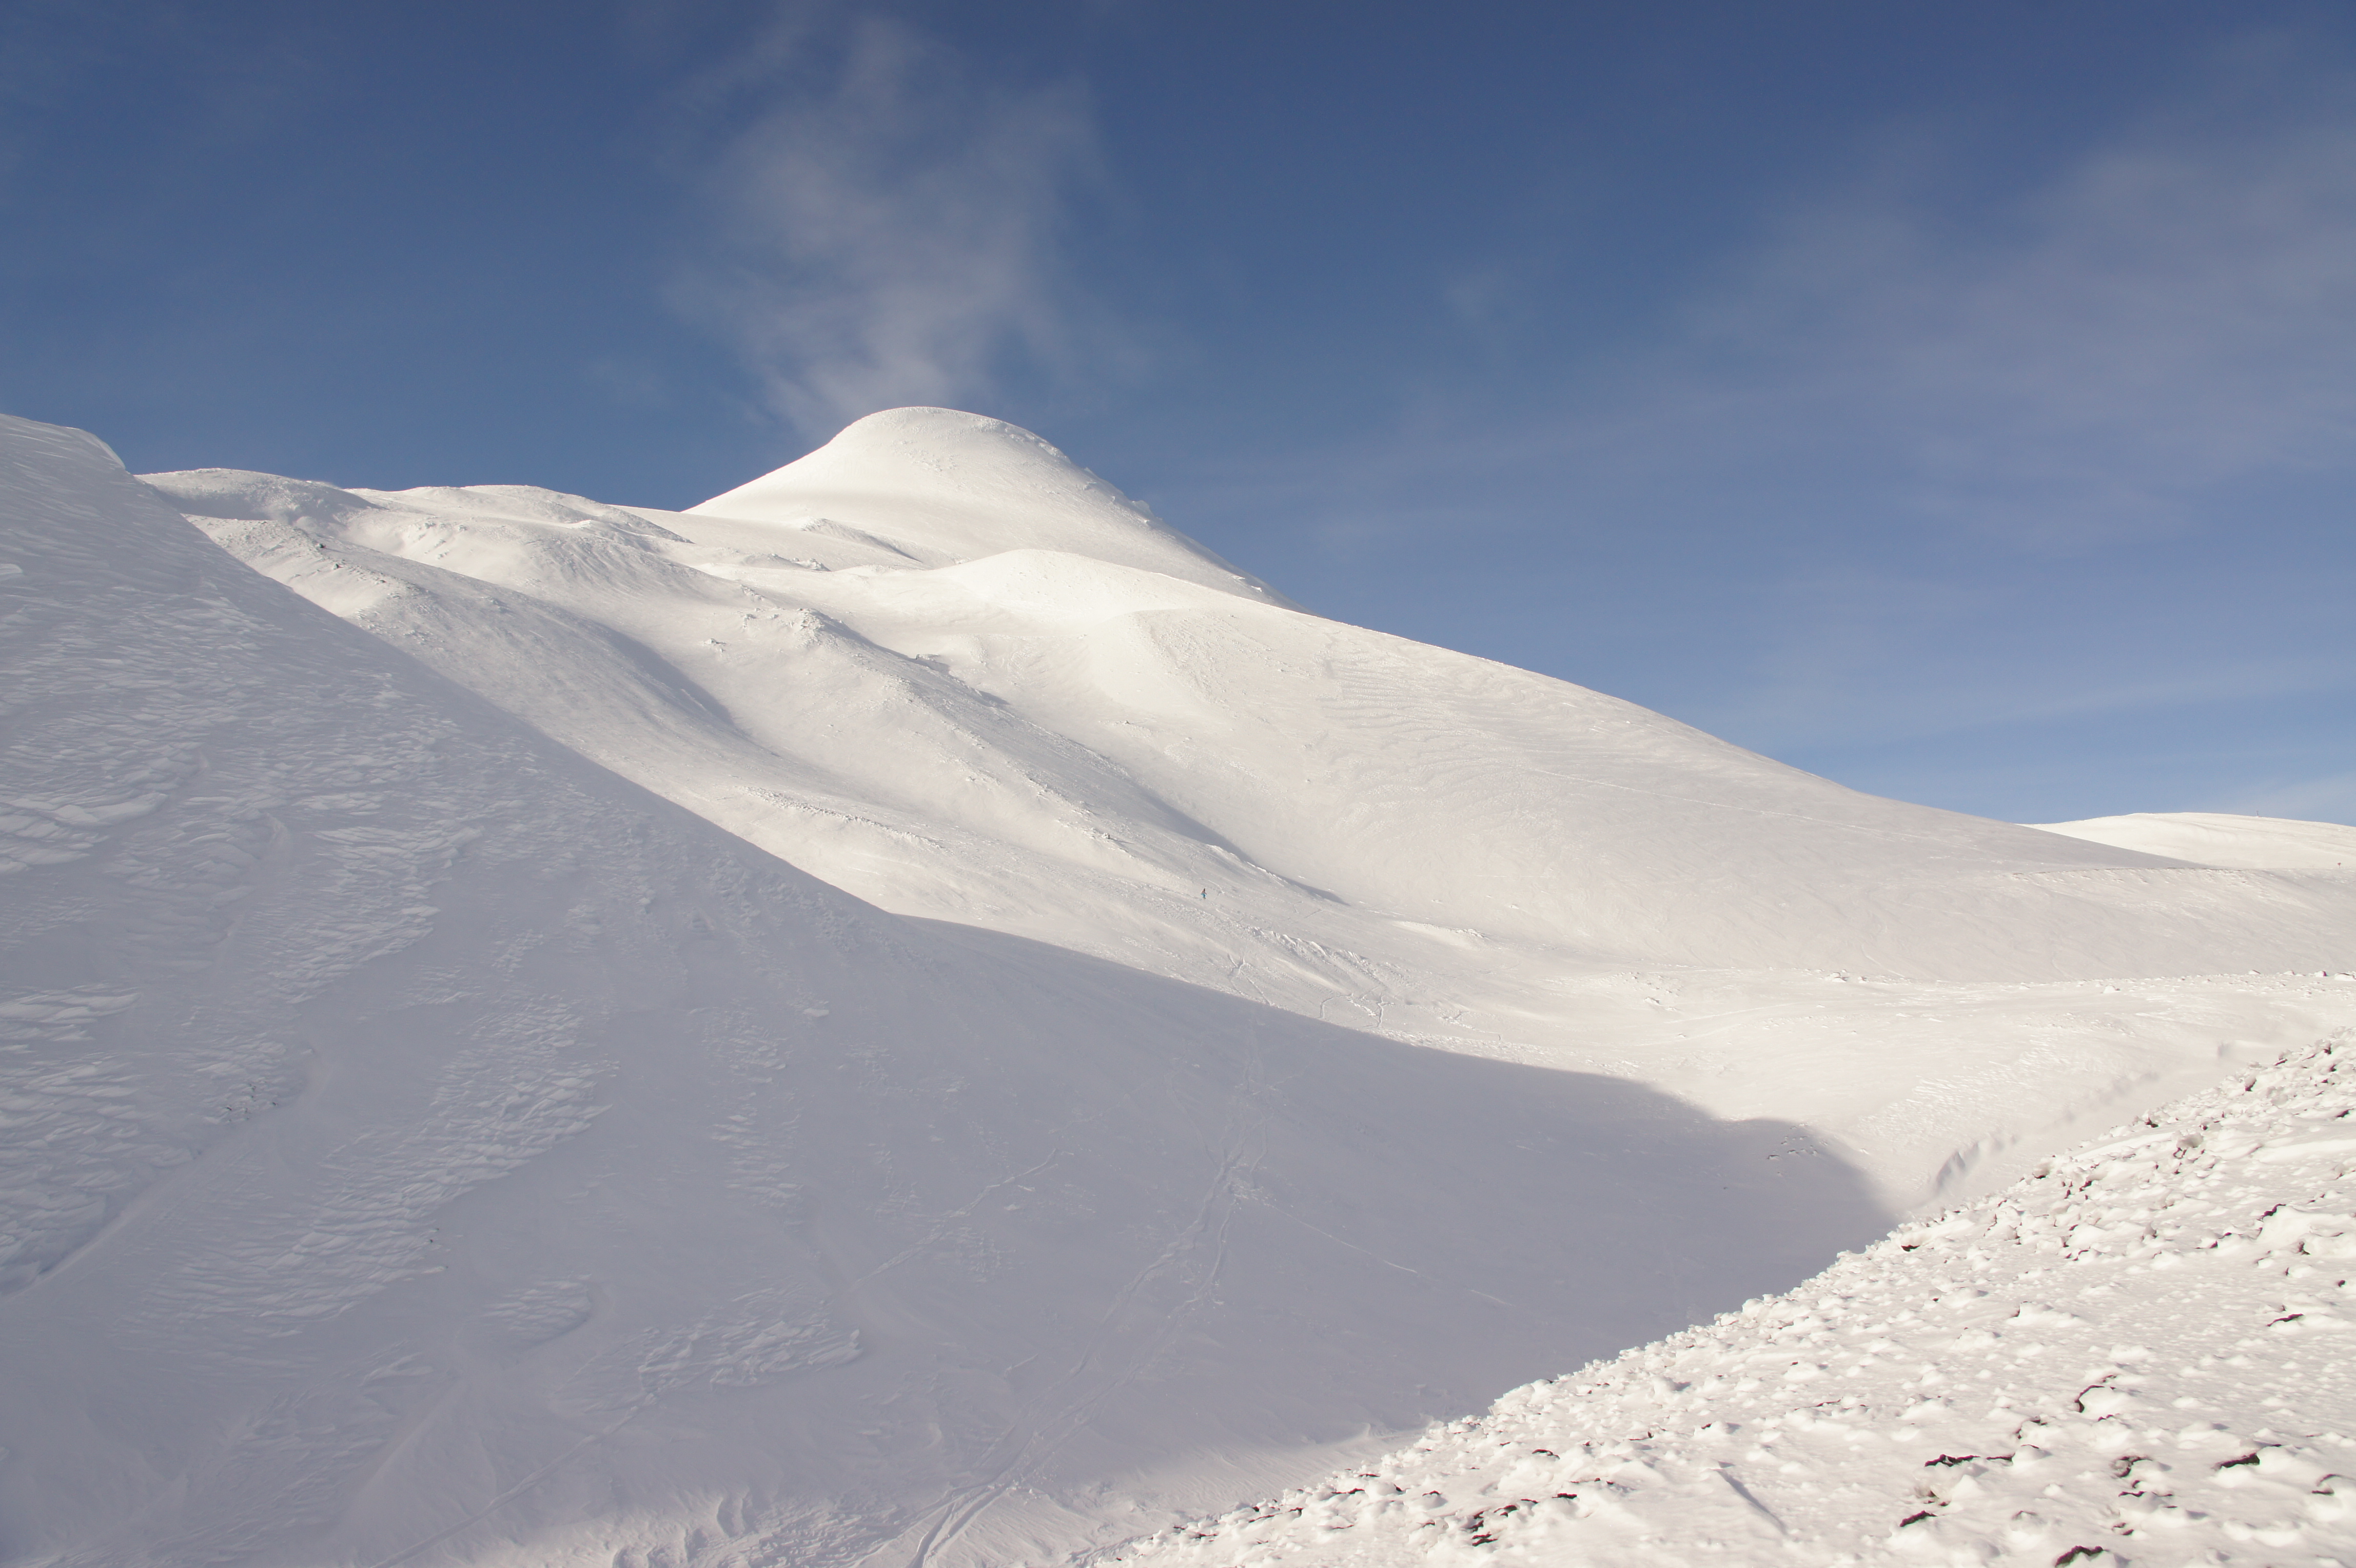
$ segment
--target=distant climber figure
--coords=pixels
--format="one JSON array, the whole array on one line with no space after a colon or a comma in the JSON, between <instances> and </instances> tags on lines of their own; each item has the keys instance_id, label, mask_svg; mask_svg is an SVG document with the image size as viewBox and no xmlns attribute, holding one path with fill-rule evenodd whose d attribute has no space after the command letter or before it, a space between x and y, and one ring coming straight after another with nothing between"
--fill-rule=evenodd
<instances>
[{"instance_id":1,"label":"distant climber figure","mask_svg":"<svg viewBox=\"0 0 2356 1568\"><path fill-rule=\"evenodd\" d=\"M1203 899L1207 900L1207 887L1202 889L1201 896Z\"/></svg>"}]
</instances>

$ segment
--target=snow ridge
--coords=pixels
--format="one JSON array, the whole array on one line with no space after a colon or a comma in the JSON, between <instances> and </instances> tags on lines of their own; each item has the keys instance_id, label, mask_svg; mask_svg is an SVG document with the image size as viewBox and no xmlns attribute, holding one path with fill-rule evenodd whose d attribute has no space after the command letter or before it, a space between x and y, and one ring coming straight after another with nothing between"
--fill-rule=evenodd
<instances>
[{"instance_id":1,"label":"snow ridge","mask_svg":"<svg viewBox=\"0 0 2356 1568\"><path fill-rule=\"evenodd\" d=\"M1908 1225L1791 1292L1502 1399L1487 1414L1436 1428L1416 1445L1312 1487L1160 1535L1096 1561L1138 1568L1518 1563L1651 1568L1700 1562L2158 1564L2356 1562L2356 1036L2344 1032L2120 1128L1982 1201Z\"/></svg>"}]
</instances>

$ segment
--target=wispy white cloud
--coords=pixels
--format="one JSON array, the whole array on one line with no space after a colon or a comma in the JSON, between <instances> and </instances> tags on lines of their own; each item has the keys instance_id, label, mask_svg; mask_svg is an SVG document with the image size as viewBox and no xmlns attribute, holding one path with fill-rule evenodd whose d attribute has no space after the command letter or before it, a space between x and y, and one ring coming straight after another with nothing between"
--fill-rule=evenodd
<instances>
[{"instance_id":1,"label":"wispy white cloud","mask_svg":"<svg viewBox=\"0 0 2356 1568\"><path fill-rule=\"evenodd\" d=\"M1804 523L1811 555L1771 596L1790 613L1763 616L1744 722L1783 737L1959 734L1987 723L2132 714L2346 688L2345 644L2272 623L2259 607L2313 596L2285 579L2276 541L2300 537L2293 510L2356 479L2356 94L2320 95L2286 113L2253 115L2230 86L2211 101L2118 132L2011 202L1961 220L1902 181L1802 208L1687 316L1683 337L1646 366L1624 417L1608 422L1627 478L1682 469L1727 512ZM1847 596L1810 591L1827 548L1863 556ZM2213 541L2208 574L2147 570L2140 564L2197 540ZM2160 639L2152 593L2179 604L2173 634Z\"/></svg>"},{"instance_id":2,"label":"wispy white cloud","mask_svg":"<svg viewBox=\"0 0 2356 1568\"><path fill-rule=\"evenodd\" d=\"M2010 207L1966 227L1902 188L1873 190L1794 212L1718 293L1693 306L1681 339L1651 366L1633 413L1659 439L1699 412L1722 434L1716 445L1739 461L1764 447L1854 456L1856 472L1895 510L2059 548L2182 527L2215 487L2262 475L2314 471L2351 462L2356 418L2356 115L2315 122L2237 126L2195 117L2143 126L2088 153ZM1681 440L1687 460L1714 444Z\"/></svg>"},{"instance_id":3,"label":"wispy white cloud","mask_svg":"<svg viewBox=\"0 0 2356 1568\"><path fill-rule=\"evenodd\" d=\"M945 44L893 21L790 11L702 91L707 98L755 96L762 104L713 154L702 179L708 242L670 283L672 306L727 341L756 377L769 409L813 437L883 406L984 402L1011 371L1068 378L1087 374L1091 359L1119 360L1123 348L1064 258L1066 231L1104 175L1087 92L1076 81L1023 87L990 81Z\"/></svg>"},{"instance_id":4,"label":"wispy white cloud","mask_svg":"<svg viewBox=\"0 0 2356 1568\"><path fill-rule=\"evenodd\" d=\"M1552 516L1593 520L1816 518L1835 532L1875 526L1974 535L1993 543L2059 552L2183 530L2229 486L2356 469L2356 78L2309 69L2265 40L2220 63L2201 92L2080 146L1993 197L1987 129L1893 126L1844 174L1819 172L1676 302L1609 351L1588 351L1546 388L1518 377L1510 407L1456 387L1429 389L1393 432L1355 456L1320 452L1308 466L1365 476L1334 511L1338 542L1376 543L1387 520L1414 534L1471 493L1498 493L1514 477L1547 487ZM1503 263L1468 267L1439 302L1471 332L1529 306L1519 296L1561 286Z\"/></svg>"}]
</instances>

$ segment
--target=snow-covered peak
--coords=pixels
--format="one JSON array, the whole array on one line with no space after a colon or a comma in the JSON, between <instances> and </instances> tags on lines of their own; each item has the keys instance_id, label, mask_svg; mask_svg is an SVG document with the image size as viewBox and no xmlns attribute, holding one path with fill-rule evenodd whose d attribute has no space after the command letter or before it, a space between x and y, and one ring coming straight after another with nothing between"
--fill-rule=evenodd
<instances>
[{"instance_id":1,"label":"snow-covered peak","mask_svg":"<svg viewBox=\"0 0 2356 1568\"><path fill-rule=\"evenodd\" d=\"M822 447L775 471L689 509L693 514L773 523L829 534L848 529L887 542L924 566L951 564L1020 549L1055 551L1165 575L1261 602L1286 604L1281 596L1159 521L1151 511L1032 433L1002 421L953 410L914 406L878 413L851 424Z\"/></svg>"}]
</instances>

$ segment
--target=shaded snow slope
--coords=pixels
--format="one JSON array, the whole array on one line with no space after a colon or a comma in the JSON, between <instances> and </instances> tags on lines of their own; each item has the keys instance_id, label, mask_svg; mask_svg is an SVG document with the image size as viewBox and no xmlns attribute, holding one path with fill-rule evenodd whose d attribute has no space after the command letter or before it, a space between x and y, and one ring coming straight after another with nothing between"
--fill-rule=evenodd
<instances>
[{"instance_id":1,"label":"shaded snow slope","mask_svg":"<svg viewBox=\"0 0 2356 1568\"><path fill-rule=\"evenodd\" d=\"M685 514L622 508L515 486L380 493L216 469L151 479L230 552L616 771L884 908L1012 933L1411 1042L1650 1083L1724 1116L1802 1122L1868 1171L1893 1207L1953 1197L2140 1105L2197 1087L2228 1053L2308 1039L2340 1004L2246 973L2315 972L2356 956L2356 875L2215 869L1855 793L1620 701L1541 676L1302 614L1250 590L1031 435L971 415L916 409L870 417L803 461Z\"/></svg>"},{"instance_id":2,"label":"shaded snow slope","mask_svg":"<svg viewBox=\"0 0 2356 1568\"><path fill-rule=\"evenodd\" d=\"M1428 1563L1667 1568L1700 1563L2163 1565L2337 1563L2356 1554L2356 1045L2343 1035L2143 1119L1975 1206L1907 1227L1794 1291L1553 1381L1532 1385L1382 1461L1098 1559L1109 1568L1402 1567Z\"/></svg>"},{"instance_id":3,"label":"shaded snow slope","mask_svg":"<svg viewBox=\"0 0 2356 1568\"><path fill-rule=\"evenodd\" d=\"M2221 813L2174 812L2130 814L2035 825L2049 832L2200 865L2238 868L2356 870L2356 826Z\"/></svg>"},{"instance_id":4,"label":"shaded snow slope","mask_svg":"<svg viewBox=\"0 0 2356 1568\"><path fill-rule=\"evenodd\" d=\"M221 553L80 433L0 421L0 651L10 672L0 803L0 1563L101 1568L348 1564L974 1564L1053 1557L1307 1476L1555 1365L1640 1339L1795 1277L1886 1223L1856 1174L1787 1123L1720 1123L1641 1085L1389 1042L1015 937L884 915L593 765ZM576 526L627 553L644 524L595 512ZM573 624L500 588L477 589L536 628ZM661 671L611 637L614 667ZM351 573L359 599L392 581Z\"/></svg>"}]
</instances>

